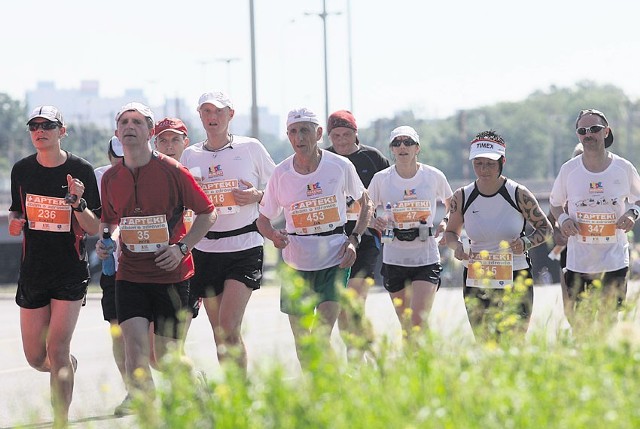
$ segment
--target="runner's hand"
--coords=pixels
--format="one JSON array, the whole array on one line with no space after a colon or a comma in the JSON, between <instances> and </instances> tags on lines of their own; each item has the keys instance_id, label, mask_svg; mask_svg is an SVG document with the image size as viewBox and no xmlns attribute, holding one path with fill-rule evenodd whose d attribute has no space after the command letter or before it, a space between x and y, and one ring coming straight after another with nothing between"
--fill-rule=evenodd
<instances>
[{"instance_id":1,"label":"runner's hand","mask_svg":"<svg viewBox=\"0 0 640 429\"><path fill-rule=\"evenodd\" d=\"M232 190L235 200L238 205L242 206L250 204L258 203L262 198L263 193L254 187L254 186L251 182L240 179L240 183L242 183L247 189L239 189L237 188Z\"/></svg>"},{"instance_id":2,"label":"runner's hand","mask_svg":"<svg viewBox=\"0 0 640 429\"><path fill-rule=\"evenodd\" d=\"M155 261L157 267L163 270L168 271L173 271L178 267L184 256L180 250L179 246L175 244L172 244L161 249L155 252L156 257L154 261Z\"/></svg>"},{"instance_id":3,"label":"runner's hand","mask_svg":"<svg viewBox=\"0 0 640 429\"><path fill-rule=\"evenodd\" d=\"M9 223L8 228L9 230L9 234L13 236L18 236L22 233L24 226L26 222L26 219L22 218L12 218Z\"/></svg>"},{"instance_id":4,"label":"runner's hand","mask_svg":"<svg viewBox=\"0 0 640 429\"><path fill-rule=\"evenodd\" d=\"M341 261L339 267L342 268L348 268L352 266L355 262L356 258L356 249L349 239L343 245L341 251L341 256L342 254Z\"/></svg>"}]
</instances>

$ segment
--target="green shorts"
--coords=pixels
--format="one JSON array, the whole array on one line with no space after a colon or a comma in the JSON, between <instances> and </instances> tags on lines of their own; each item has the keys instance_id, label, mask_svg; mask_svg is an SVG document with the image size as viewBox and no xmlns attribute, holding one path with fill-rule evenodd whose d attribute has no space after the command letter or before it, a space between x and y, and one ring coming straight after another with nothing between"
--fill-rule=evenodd
<instances>
[{"instance_id":1,"label":"green shorts","mask_svg":"<svg viewBox=\"0 0 640 429\"><path fill-rule=\"evenodd\" d=\"M286 314L293 315L302 315L312 313L319 304L326 301L340 302L340 291L346 288L350 273L350 268L340 268L337 266L328 268L316 271L307 271L291 270L291 278L284 279L281 289L280 304L281 311Z\"/></svg>"}]
</instances>

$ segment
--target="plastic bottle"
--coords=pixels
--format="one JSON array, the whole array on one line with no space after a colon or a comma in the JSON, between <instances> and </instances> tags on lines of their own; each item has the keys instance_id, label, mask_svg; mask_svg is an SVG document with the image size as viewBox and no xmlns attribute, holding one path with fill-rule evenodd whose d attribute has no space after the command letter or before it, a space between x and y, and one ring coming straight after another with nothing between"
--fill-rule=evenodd
<instances>
[{"instance_id":1,"label":"plastic bottle","mask_svg":"<svg viewBox=\"0 0 640 429\"><path fill-rule=\"evenodd\" d=\"M381 240L383 244L392 243L394 236L394 230L393 232L394 225L392 209L391 203L387 202L385 206L384 215L387 224L382 234L382 238Z\"/></svg>"},{"instance_id":2,"label":"plastic bottle","mask_svg":"<svg viewBox=\"0 0 640 429\"><path fill-rule=\"evenodd\" d=\"M420 241L425 241L428 239L429 235L429 228L427 225L426 219L422 218L419 222L419 237Z\"/></svg>"},{"instance_id":3,"label":"plastic bottle","mask_svg":"<svg viewBox=\"0 0 640 429\"><path fill-rule=\"evenodd\" d=\"M112 276L115 274L115 259L114 257L115 243L111 237L108 228L104 228L102 238L102 242L105 247L110 253L108 258L102 261L102 274Z\"/></svg>"}]
</instances>

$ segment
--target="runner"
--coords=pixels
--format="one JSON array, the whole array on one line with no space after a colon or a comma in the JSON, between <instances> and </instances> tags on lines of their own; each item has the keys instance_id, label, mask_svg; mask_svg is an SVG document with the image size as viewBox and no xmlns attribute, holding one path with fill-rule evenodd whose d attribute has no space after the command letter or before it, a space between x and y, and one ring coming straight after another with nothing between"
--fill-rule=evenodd
<instances>
[{"instance_id":1,"label":"runner","mask_svg":"<svg viewBox=\"0 0 640 429\"><path fill-rule=\"evenodd\" d=\"M330 335L339 313L339 294L348 281L349 269L356 260L356 247L370 220L371 212L370 201L353 165L346 159L318 147L318 142L322 137L323 130L316 115L307 108L289 111L287 122L287 135L295 153L278 165L269 181L260 205L258 224L259 231L282 251L284 262L293 270L293 276L284 278L281 293L281 311L288 314L300 362L305 367L307 362L304 354L303 339L309 332L309 326L303 316L315 314L319 336L328 352L330 348ZM349 195L362 206L352 234L348 238L344 233L347 211L346 202ZM270 223L284 211L285 229L276 231Z\"/></svg>"},{"instance_id":2,"label":"runner","mask_svg":"<svg viewBox=\"0 0 640 429\"><path fill-rule=\"evenodd\" d=\"M365 346L369 346L373 341L371 327L365 325L364 311L365 303L369 288L375 283L374 278L376 265L379 257L381 247L379 233L373 228L367 228L362 236L357 251L356 260L352 267L347 287L355 292L355 302L350 302L348 306L342 308L338 319L340 330L348 348L360 339L365 341ZM364 186L368 188L372 178L375 173L389 167L389 160L377 149L360 143L356 121L352 113L346 110L340 110L331 114L327 122L327 132L332 145L327 150L346 157L353 163ZM354 200L347 200L347 217L348 221L345 226L346 235L351 235L355 226L360 207ZM344 335L348 332L352 338Z\"/></svg>"},{"instance_id":3,"label":"runner","mask_svg":"<svg viewBox=\"0 0 640 429\"><path fill-rule=\"evenodd\" d=\"M575 308L585 296L600 290L602 294L598 314L603 320L610 318L609 322L615 322L619 308L625 300L627 289L627 278L629 263L629 244L626 233L632 230L640 214L640 178L636 169L629 161L608 151L614 140L613 132L604 114L594 108L580 111L575 124L576 134L585 152L563 164L553 186L550 198L551 209L563 234L568 237L565 279L568 302L564 304L569 313L568 319L573 325Z\"/></svg>"},{"instance_id":4,"label":"runner","mask_svg":"<svg viewBox=\"0 0 640 429\"><path fill-rule=\"evenodd\" d=\"M262 144L254 138L231 134L228 127L235 113L231 100L221 92L204 93L199 99L198 110L207 137L205 141L192 145L184 151L181 161L194 175L205 192L216 206L219 217L216 224L194 248L195 275L192 279L192 292L197 297L204 297L205 308L213 331L218 358L221 363L230 358L247 374L247 352L241 333L242 323L246 307L253 291L260 288L262 278L264 238L257 231L258 204L262 197L264 188L273 171L275 164Z\"/></svg>"},{"instance_id":5,"label":"runner","mask_svg":"<svg viewBox=\"0 0 640 429\"><path fill-rule=\"evenodd\" d=\"M501 136L493 130L478 133L471 143L470 158L477 180L455 191L445 235L447 245L455 251L454 255L457 259L468 262L463 271L463 284L466 309L475 337L485 333L493 337L511 329L524 334L529 324L533 302L533 280L528 250L543 243L552 235L552 228L533 194L525 187L507 178L502 174L506 158L506 144ZM469 239L469 245L460 241L463 226ZM499 322L495 321L496 310L506 312ZM533 228L533 232L525 235L526 222ZM520 317L512 322L509 316L514 312ZM513 289L516 294L506 294ZM517 298L512 303L511 297Z\"/></svg>"},{"instance_id":6,"label":"runner","mask_svg":"<svg viewBox=\"0 0 640 429\"><path fill-rule=\"evenodd\" d=\"M182 313L188 303L189 279L193 274L193 262L190 250L206 233L216 218L214 207L186 169L173 159L152 150L149 143L153 133L154 123L151 109L140 103L135 102L124 105L116 116L116 135L123 144L124 156L123 162L114 166L105 173L102 180L102 226L112 231L119 225L119 238L121 251L116 279L116 304L118 319L125 341L127 384L129 394L115 412L116 416L131 413L131 394L139 393L150 399L154 397L154 386L149 363L149 325L153 321L155 332L155 349L162 369L162 358L169 350L182 351L181 342L184 336ZM196 215L191 229L187 233L183 220L184 207L193 209ZM107 255L103 246L97 246L99 258L104 259Z\"/></svg>"},{"instance_id":7,"label":"runner","mask_svg":"<svg viewBox=\"0 0 640 429\"><path fill-rule=\"evenodd\" d=\"M382 209L390 203L393 227L393 239L383 246L383 267L384 287L388 291L393 302L396 313L406 335L410 335L414 329L427 327L428 318L440 281L441 266L437 238L443 234L446 224L446 217L435 227L438 200L445 205L445 213L449 212L449 207L452 191L444 174L434 167L418 162L420 143L418 134L411 126L399 126L390 133L390 147L396 162L390 167L374 175L369 188L370 196L375 207ZM378 216L374 222L378 230L383 231L390 226L387 216Z\"/></svg>"},{"instance_id":8,"label":"runner","mask_svg":"<svg viewBox=\"0 0 640 429\"><path fill-rule=\"evenodd\" d=\"M53 106L40 106L32 111L27 123L36 153L16 162L11 173L11 189L12 201L9 210L9 232L13 237L23 234L23 250L15 302L20 306L20 321L24 353L29 365L41 372L50 372L51 396L54 413L54 427L67 427L69 408L72 398L77 361L70 353L70 345L90 278L86 246L87 235L96 235L99 230L100 200L93 168L88 162L62 149L61 141L66 135L66 126L59 110Z\"/></svg>"}]
</instances>

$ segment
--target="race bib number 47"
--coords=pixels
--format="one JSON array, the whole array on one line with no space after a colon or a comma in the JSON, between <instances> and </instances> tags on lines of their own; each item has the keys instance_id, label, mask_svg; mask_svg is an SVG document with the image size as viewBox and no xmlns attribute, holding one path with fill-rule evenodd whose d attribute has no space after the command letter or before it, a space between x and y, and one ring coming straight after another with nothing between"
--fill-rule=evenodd
<instances>
[{"instance_id":1,"label":"race bib number 47","mask_svg":"<svg viewBox=\"0 0 640 429\"><path fill-rule=\"evenodd\" d=\"M122 218L120 222L120 236L122 241L128 250L136 253L143 252L153 252L169 244L169 239L168 224L165 215L158 215L156 216L132 217Z\"/></svg>"},{"instance_id":2,"label":"race bib number 47","mask_svg":"<svg viewBox=\"0 0 640 429\"><path fill-rule=\"evenodd\" d=\"M69 232L71 223L71 207L65 202L63 198L42 196L33 194L26 194L26 199L25 206L29 229L36 230L54 232Z\"/></svg>"}]
</instances>

